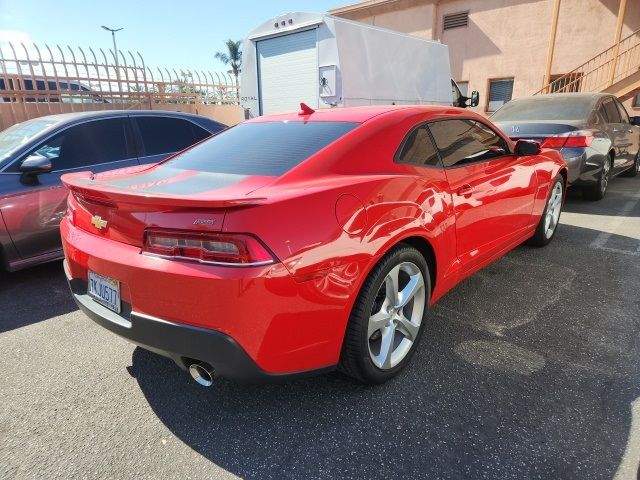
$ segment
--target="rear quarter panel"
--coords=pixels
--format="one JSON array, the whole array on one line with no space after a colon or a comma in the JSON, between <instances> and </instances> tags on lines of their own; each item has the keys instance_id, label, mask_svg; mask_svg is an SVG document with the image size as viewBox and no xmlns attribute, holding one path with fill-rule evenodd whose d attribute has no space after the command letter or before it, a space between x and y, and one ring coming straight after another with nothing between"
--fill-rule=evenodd
<instances>
[{"instance_id":1,"label":"rear quarter panel","mask_svg":"<svg viewBox=\"0 0 640 480\"><path fill-rule=\"evenodd\" d=\"M275 318L269 328L272 332L293 331L302 332L301 327L312 325L315 333L314 341L327 344L332 352L339 352L350 312L361 288L370 271L387 251L402 240L412 236L419 236L430 242L437 258L445 267L435 269L439 278L445 274L455 258L454 226L450 199L446 190L442 172L435 171L434 177L428 179L413 175L399 175L380 178L351 178L349 184L344 185L344 179L336 180L340 185L315 192L290 192L291 198L264 205L228 211L225 218L223 230L231 232L250 232L256 235L269 247L282 263L281 268L292 275L299 288L294 292L273 292L282 295L292 294L291 311ZM439 289L432 298L447 289L446 282L439 279L435 282ZM270 337L268 332L264 339L267 346ZM271 270L273 275L285 273Z\"/></svg>"},{"instance_id":2,"label":"rear quarter panel","mask_svg":"<svg viewBox=\"0 0 640 480\"><path fill-rule=\"evenodd\" d=\"M563 175L565 190L568 185L567 178L567 165L560 152L550 149L544 149L537 155L538 163L536 167L537 184L538 184L534 202L534 206L532 214L532 225L536 226L544 210L551 187L558 175Z\"/></svg>"}]
</instances>

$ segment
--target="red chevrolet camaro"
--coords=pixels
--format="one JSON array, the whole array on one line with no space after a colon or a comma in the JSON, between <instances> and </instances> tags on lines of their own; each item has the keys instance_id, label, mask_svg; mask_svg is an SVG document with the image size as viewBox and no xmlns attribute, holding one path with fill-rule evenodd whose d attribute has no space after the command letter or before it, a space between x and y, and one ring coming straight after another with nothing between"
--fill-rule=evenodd
<instances>
[{"instance_id":1,"label":"red chevrolet camaro","mask_svg":"<svg viewBox=\"0 0 640 480\"><path fill-rule=\"evenodd\" d=\"M549 243L556 231L565 193L567 168L559 153L523 140L515 144L486 119L464 109L431 106L380 106L321 110L260 117L227 130L152 167L144 166L93 175L89 172L69 174L62 179L71 192L61 230L66 257L65 268L73 295L80 308L98 324L145 348L173 359L204 385L210 384L215 375L241 380L285 378L337 368L361 381L378 384L394 376L408 363L424 330L430 327L426 309L461 280L526 241L539 246Z\"/></svg>"}]
</instances>

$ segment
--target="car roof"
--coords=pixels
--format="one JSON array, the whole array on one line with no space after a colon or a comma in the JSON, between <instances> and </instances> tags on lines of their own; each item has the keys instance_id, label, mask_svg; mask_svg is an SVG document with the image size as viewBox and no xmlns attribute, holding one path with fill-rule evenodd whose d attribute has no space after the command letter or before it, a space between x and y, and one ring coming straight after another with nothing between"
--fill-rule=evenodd
<instances>
[{"instance_id":1,"label":"car roof","mask_svg":"<svg viewBox=\"0 0 640 480\"><path fill-rule=\"evenodd\" d=\"M244 123L255 123L279 121L323 121L346 122L363 123L375 117L386 114L393 113L400 117L404 116L409 116L421 113L431 113L436 117L444 115L466 115L472 117L480 117L476 114L468 110L450 106L422 105L381 105L377 106L348 107L332 108L319 108L313 113L309 115L302 115L298 112L290 112L263 116L252 119Z\"/></svg>"},{"instance_id":2,"label":"car roof","mask_svg":"<svg viewBox=\"0 0 640 480\"><path fill-rule=\"evenodd\" d=\"M117 117L128 116L132 117L141 116L169 117L187 119L212 133L228 128L227 126L208 117L188 113L160 110L101 110L97 111L74 112L48 115L25 120L25 122L39 121L50 122L50 124L28 140L7 154L9 155L0 162L0 170L9 163L14 155L18 155L46 137L62 129L66 128L91 120L105 119Z\"/></svg>"},{"instance_id":3,"label":"car roof","mask_svg":"<svg viewBox=\"0 0 640 480\"><path fill-rule=\"evenodd\" d=\"M55 114L39 117L37 118L45 120L50 119L57 123L98 118L106 118L125 115L132 116L173 116L183 118L190 118L196 120L201 120L203 119L216 122L210 118L188 113L162 110L101 110L95 111L76 112Z\"/></svg>"}]
</instances>

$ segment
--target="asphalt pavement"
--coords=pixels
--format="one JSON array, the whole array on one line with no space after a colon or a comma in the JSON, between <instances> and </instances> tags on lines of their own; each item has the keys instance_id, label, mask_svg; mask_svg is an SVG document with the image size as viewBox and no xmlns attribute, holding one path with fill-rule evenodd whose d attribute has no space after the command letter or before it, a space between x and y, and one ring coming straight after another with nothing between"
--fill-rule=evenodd
<instances>
[{"instance_id":1,"label":"asphalt pavement","mask_svg":"<svg viewBox=\"0 0 640 480\"><path fill-rule=\"evenodd\" d=\"M221 380L208 390L196 384L172 362L131 345L93 323L77 310L69 295L60 261L0 277L0 479L125 479L310 478L637 479L640 450L640 179L613 179L607 197L601 202L584 202L578 192L570 192L556 237L550 246L540 249L522 246L456 287L430 311L428 328L410 366L399 377L382 386L366 387L336 373L278 385L241 385Z\"/></svg>"}]
</instances>

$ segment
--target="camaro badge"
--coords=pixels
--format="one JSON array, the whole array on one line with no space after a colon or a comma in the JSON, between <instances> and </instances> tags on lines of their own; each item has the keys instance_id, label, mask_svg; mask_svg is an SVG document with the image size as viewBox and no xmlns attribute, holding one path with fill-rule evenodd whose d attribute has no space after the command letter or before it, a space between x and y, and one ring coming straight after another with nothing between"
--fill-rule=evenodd
<instances>
[{"instance_id":1,"label":"camaro badge","mask_svg":"<svg viewBox=\"0 0 640 480\"><path fill-rule=\"evenodd\" d=\"M91 223L99 230L103 229L101 228L106 228L108 222L107 221L102 219L99 215L93 215L91 219Z\"/></svg>"},{"instance_id":2,"label":"camaro badge","mask_svg":"<svg viewBox=\"0 0 640 480\"><path fill-rule=\"evenodd\" d=\"M193 225L212 225L215 223L215 219L198 218L194 220Z\"/></svg>"}]
</instances>

